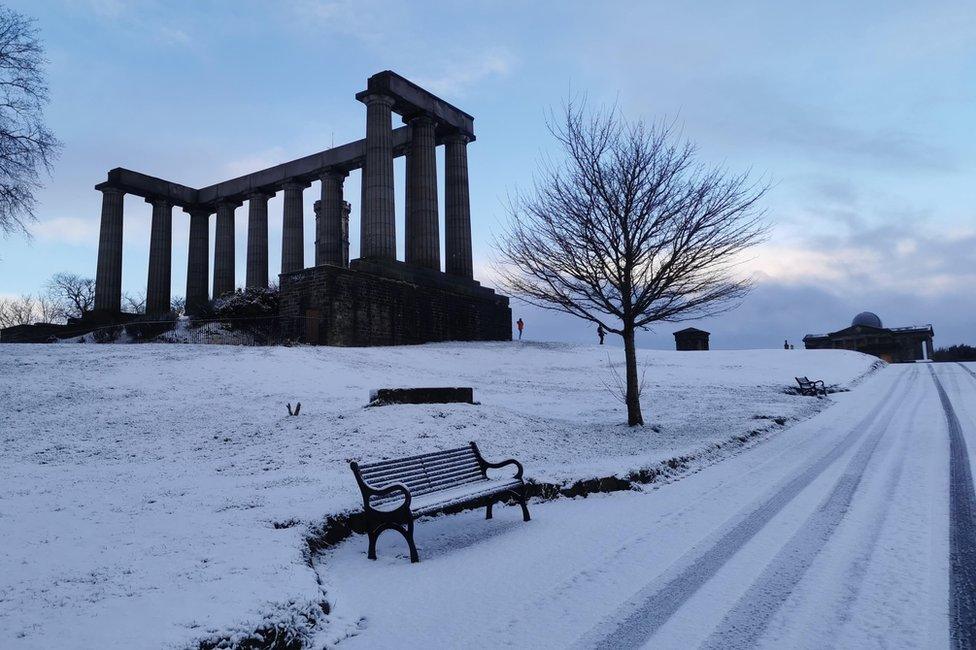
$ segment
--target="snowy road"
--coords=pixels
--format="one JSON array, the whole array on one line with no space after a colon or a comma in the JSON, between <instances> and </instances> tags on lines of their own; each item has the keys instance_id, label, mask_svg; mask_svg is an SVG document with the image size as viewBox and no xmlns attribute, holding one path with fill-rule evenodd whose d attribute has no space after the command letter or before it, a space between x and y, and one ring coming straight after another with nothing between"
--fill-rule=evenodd
<instances>
[{"instance_id":1,"label":"snowy road","mask_svg":"<svg viewBox=\"0 0 976 650\"><path fill-rule=\"evenodd\" d=\"M356 538L322 557L318 569L351 637L343 645L381 647L407 646L636 647L973 647L976 631L976 521L972 477L976 447L976 373L972 364L891 365L851 393L836 396L839 404L759 446L680 481L645 493L616 494L534 505L532 523L518 522L517 509L496 509L496 520L486 522L475 512L421 522L416 531L424 562L410 566L392 535L380 541L380 562L365 561L363 540Z\"/></svg>"}]
</instances>

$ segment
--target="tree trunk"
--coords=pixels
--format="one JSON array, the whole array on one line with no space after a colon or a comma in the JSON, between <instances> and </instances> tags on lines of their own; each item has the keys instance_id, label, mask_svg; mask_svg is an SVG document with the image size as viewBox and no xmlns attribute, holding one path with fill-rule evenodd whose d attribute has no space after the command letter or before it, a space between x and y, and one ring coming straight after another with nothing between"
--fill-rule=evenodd
<instances>
[{"instance_id":1,"label":"tree trunk","mask_svg":"<svg viewBox=\"0 0 976 650\"><path fill-rule=\"evenodd\" d=\"M640 404L639 385L635 343L635 333L633 327L625 326L623 335L625 351L626 367L626 400L628 415L628 426L644 425Z\"/></svg>"}]
</instances>

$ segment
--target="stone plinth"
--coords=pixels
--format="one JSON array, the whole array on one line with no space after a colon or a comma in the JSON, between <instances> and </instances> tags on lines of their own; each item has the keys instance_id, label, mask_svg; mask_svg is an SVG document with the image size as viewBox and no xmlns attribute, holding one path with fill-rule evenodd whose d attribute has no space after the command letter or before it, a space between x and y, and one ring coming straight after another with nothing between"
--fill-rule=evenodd
<instances>
[{"instance_id":1,"label":"stone plinth","mask_svg":"<svg viewBox=\"0 0 976 650\"><path fill-rule=\"evenodd\" d=\"M424 387L420 388L386 388L370 391L370 405L405 404L465 403L474 404L473 389L469 387Z\"/></svg>"},{"instance_id":2,"label":"stone plinth","mask_svg":"<svg viewBox=\"0 0 976 650\"><path fill-rule=\"evenodd\" d=\"M326 265L280 276L280 315L294 320L297 337L312 343L346 346L396 345L456 340L511 340L511 310L507 299L471 280L466 280L396 262L356 259L348 269Z\"/></svg>"}]
</instances>

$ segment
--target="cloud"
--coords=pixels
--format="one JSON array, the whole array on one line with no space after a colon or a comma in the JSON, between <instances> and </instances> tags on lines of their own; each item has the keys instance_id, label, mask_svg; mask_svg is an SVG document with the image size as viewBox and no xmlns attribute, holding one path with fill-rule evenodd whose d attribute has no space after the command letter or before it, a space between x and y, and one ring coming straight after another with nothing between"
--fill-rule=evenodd
<instances>
[{"instance_id":1,"label":"cloud","mask_svg":"<svg viewBox=\"0 0 976 650\"><path fill-rule=\"evenodd\" d=\"M462 96L473 86L491 77L505 77L512 71L516 63L515 55L504 47L490 47L468 58L455 59L448 63L448 68L436 74L418 76L414 81L438 95L457 97Z\"/></svg>"},{"instance_id":2,"label":"cloud","mask_svg":"<svg viewBox=\"0 0 976 650\"><path fill-rule=\"evenodd\" d=\"M295 158L289 156L284 148L279 145L260 152L256 152L229 162L224 165L224 175L228 178L233 178L268 168Z\"/></svg>"},{"instance_id":3,"label":"cloud","mask_svg":"<svg viewBox=\"0 0 976 650\"><path fill-rule=\"evenodd\" d=\"M76 245L87 245L92 246L97 245L98 237L98 225L97 220L74 217L57 217L36 223L32 228L33 235L41 240L66 243Z\"/></svg>"},{"instance_id":4,"label":"cloud","mask_svg":"<svg viewBox=\"0 0 976 650\"><path fill-rule=\"evenodd\" d=\"M164 44L174 46L185 46L190 44L191 40L188 33L182 29L166 26L159 27L157 34L157 39Z\"/></svg>"}]
</instances>

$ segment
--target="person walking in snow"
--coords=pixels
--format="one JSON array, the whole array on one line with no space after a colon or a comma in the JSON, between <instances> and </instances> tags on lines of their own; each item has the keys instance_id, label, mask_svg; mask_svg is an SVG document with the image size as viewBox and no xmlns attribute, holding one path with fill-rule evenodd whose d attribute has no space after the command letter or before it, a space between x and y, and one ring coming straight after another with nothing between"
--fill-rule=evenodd
<instances>
[{"instance_id":1,"label":"person walking in snow","mask_svg":"<svg viewBox=\"0 0 976 650\"><path fill-rule=\"evenodd\" d=\"M601 325L598 325L598 328L597 332L599 339L599 344L602 345L604 344L605 332Z\"/></svg>"},{"instance_id":2,"label":"person walking in snow","mask_svg":"<svg viewBox=\"0 0 976 650\"><path fill-rule=\"evenodd\" d=\"M784 349L789 350L790 348L790 344L789 346L788 340L784 340Z\"/></svg>"},{"instance_id":3,"label":"person walking in snow","mask_svg":"<svg viewBox=\"0 0 976 650\"><path fill-rule=\"evenodd\" d=\"M518 331L518 340L521 340L523 332L524 324L523 319L519 318L516 323L516 324Z\"/></svg>"}]
</instances>

